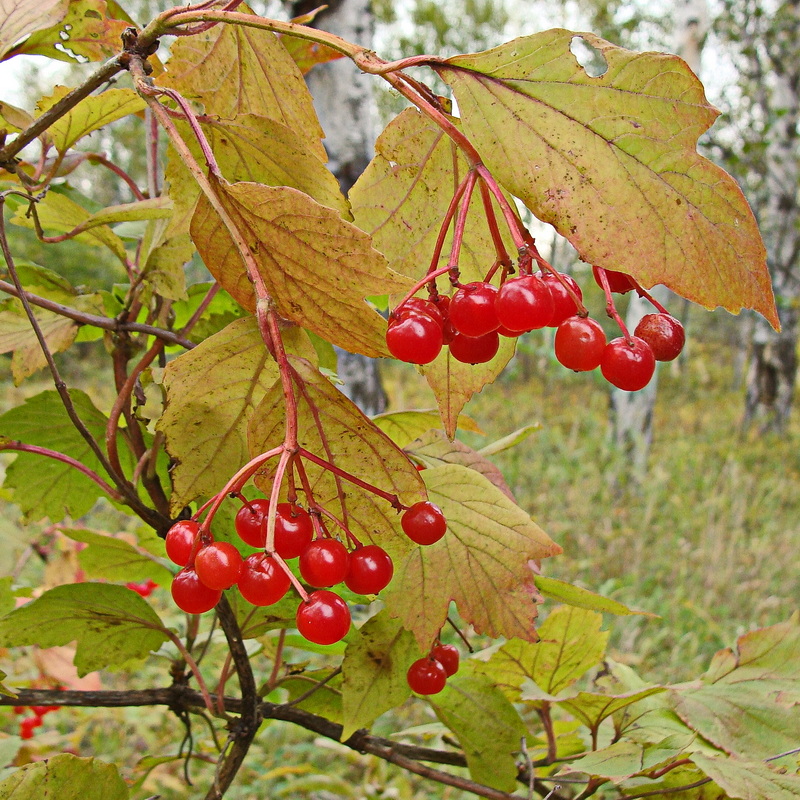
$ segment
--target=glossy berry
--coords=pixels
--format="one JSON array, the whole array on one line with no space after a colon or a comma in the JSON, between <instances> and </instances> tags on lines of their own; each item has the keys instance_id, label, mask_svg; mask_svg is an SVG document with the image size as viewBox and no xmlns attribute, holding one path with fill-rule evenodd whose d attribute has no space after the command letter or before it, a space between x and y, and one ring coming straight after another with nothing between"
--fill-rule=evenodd
<instances>
[{"instance_id":1,"label":"glossy berry","mask_svg":"<svg viewBox=\"0 0 800 800\"><path fill-rule=\"evenodd\" d=\"M605 270L607 280L608 280L610 291L615 293L624 294L635 288L629 276L624 273L612 270ZM593 265L593 275L598 285L602 288L602 284L599 274L599 268Z\"/></svg>"},{"instance_id":2,"label":"glossy berry","mask_svg":"<svg viewBox=\"0 0 800 800\"><path fill-rule=\"evenodd\" d=\"M432 648L430 655L434 659L440 662L444 668L448 677L457 673L459 667L460 655L458 649L453 645L439 644Z\"/></svg>"},{"instance_id":3,"label":"glossy berry","mask_svg":"<svg viewBox=\"0 0 800 800\"><path fill-rule=\"evenodd\" d=\"M645 387L652 377L655 370L655 359L652 350L648 344L640 338L633 336L629 345L623 336L612 340L605 348L600 366L603 376L613 385L620 389L627 391L637 391Z\"/></svg>"},{"instance_id":4,"label":"glossy berry","mask_svg":"<svg viewBox=\"0 0 800 800\"><path fill-rule=\"evenodd\" d=\"M283 559L289 559L299 556L309 545L313 538L313 525L309 513L298 506L288 503L278 503L277 508L275 530L275 550Z\"/></svg>"},{"instance_id":5,"label":"glossy berry","mask_svg":"<svg viewBox=\"0 0 800 800\"><path fill-rule=\"evenodd\" d=\"M143 597L149 597L158 586L151 578L143 582L131 582L125 583L126 587L134 591Z\"/></svg>"},{"instance_id":6,"label":"glossy berry","mask_svg":"<svg viewBox=\"0 0 800 800\"><path fill-rule=\"evenodd\" d=\"M635 330L635 335L648 343L653 351L654 356L657 361L670 361L675 359L682 351L685 341L685 332L681 323L670 315L661 313L647 314L641 319Z\"/></svg>"},{"instance_id":7,"label":"glossy berry","mask_svg":"<svg viewBox=\"0 0 800 800\"><path fill-rule=\"evenodd\" d=\"M430 657L424 657L414 662L407 671L407 682L412 691L422 695L431 695L441 692L447 681L447 672L441 662Z\"/></svg>"},{"instance_id":8,"label":"glossy berry","mask_svg":"<svg viewBox=\"0 0 800 800\"><path fill-rule=\"evenodd\" d=\"M263 548L266 540L266 521L269 509L269 501L265 499L254 499L248 504L242 506L237 513L234 522L236 532L243 541L253 547Z\"/></svg>"},{"instance_id":9,"label":"glossy berry","mask_svg":"<svg viewBox=\"0 0 800 800\"><path fill-rule=\"evenodd\" d=\"M406 313L413 312L429 317L438 323L442 327L444 320L442 310L439 306L430 300L419 297L412 297L401 307L395 310L395 315L399 317L405 316Z\"/></svg>"},{"instance_id":10,"label":"glossy berry","mask_svg":"<svg viewBox=\"0 0 800 800\"><path fill-rule=\"evenodd\" d=\"M603 330L599 323L592 319L573 316L563 322L557 329L554 341L554 350L557 360L564 366L575 371L590 371L600 365L601 359L606 346L606 338Z\"/></svg>"},{"instance_id":11,"label":"glossy berry","mask_svg":"<svg viewBox=\"0 0 800 800\"><path fill-rule=\"evenodd\" d=\"M430 545L440 540L445 535L447 524L444 514L437 505L429 501L421 501L413 505L405 511L401 518L401 524L404 531L409 538L417 544Z\"/></svg>"},{"instance_id":12,"label":"glossy berry","mask_svg":"<svg viewBox=\"0 0 800 800\"><path fill-rule=\"evenodd\" d=\"M351 618L348 606L343 599L333 592L323 589L319 589L310 594L308 600L301 602L296 615L296 622L297 628L301 635L309 641L323 645L332 644L341 640L349 632Z\"/></svg>"},{"instance_id":13,"label":"glossy berry","mask_svg":"<svg viewBox=\"0 0 800 800\"><path fill-rule=\"evenodd\" d=\"M461 286L452 297L449 308L449 319L456 331L469 337L479 337L497 330L500 324L495 308L495 303L498 292L497 288L490 284L483 282L473 282Z\"/></svg>"},{"instance_id":14,"label":"glossy berry","mask_svg":"<svg viewBox=\"0 0 800 800\"><path fill-rule=\"evenodd\" d=\"M200 549L195 559L195 570L202 583L211 589L222 590L229 588L238 581L242 566L242 558L236 547L230 543L222 541L212 543Z\"/></svg>"},{"instance_id":15,"label":"glossy berry","mask_svg":"<svg viewBox=\"0 0 800 800\"><path fill-rule=\"evenodd\" d=\"M495 304L495 308L500 325L510 331L524 332L542 328L548 325L553 316L554 308L553 298L547 285L535 275L521 275L504 282L498 292Z\"/></svg>"},{"instance_id":16,"label":"glossy berry","mask_svg":"<svg viewBox=\"0 0 800 800\"><path fill-rule=\"evenodd\" d=\"M499 334L494 331L477 337L470 337L459 333L455 334L449 346L450 353L454 359L462 363L475 364L485 363L489 361L497 354L499 347Z\"/></svg>"},{"instance_id":17,"label":"glossy berry","mask_svg":"<svg viewBox=\"0 0 800 800\"><path fill-rule=\"evenodd\" d=\"M346 586L358 594L376 594L388 585L393 575L393 564L389 555L380 547L376 545L367 545L356 549L350 554L348 571L345 581Z\"/></svg>"},{"instance_id":18,"label":"glossy berry","mask_svg":"<svg viewBox=\"0 0 800 800\"><path fill-rule=\"evenodd\" d=\"M194 569L184 568L173 578L171 589L173 599L177 606L187 613L194 614L204 613L212 608L220 601L222 591L209 588L202 583Z\"/></svg>"},{"instance_id":19,"label":"glossy berry","mask_svg":"<svg viewBox=\"0 0 800 800\"><path fill-rule=\"evenodd\" d=\"M315 587L330 587L343 581L347 575L349 564L349 554L344 545L338 540L325 538L314 541L300 554L298 564L301 575L308 584Z\"/></svg>"},{"instance_id":20,"label":"glossy berry","mask_svg":"<svg viewBox=\"0 0 800 800\"><path fill-rule=\"evenodd\" d=\"M404 362L418 364L427 364L434 360L439 354L443 345L442 326L431 317L417 313L409 313L391 320L388 327L386 337L387 346L391 354L397 359Z\"/></svg>"},{"instance_id":21,"label":"glossy berry","mask_svg":"<svg viewBox=\"0 0 800 800\"><path fill-rule=\"evenodd\" d=\"M577 314L578 306L561 281L559 277L570 287L578 299L582 301L582 292L576 281L569 275L560 272L558 276L552 273L547 273L540 276L550 291L554 306L553 315L548 323L548 327L557 327L568 318Z\"/></svg>"},{"instance_id":22,"label":"glossy berry","mask_svg":"<svg viewBox=\"0 0 800 800\"><path fill-rule=\"evenodd\" d=\"M246 601L257 606L267 606L277 602L286 594L291 584L290 578L277 561L263 553L256 553L244 559L238 582L238 589Z\"/></svg>"},{"instance_id":23,"label":"glossy berry","mask_svg":"<svg viewBox=\"0 0 800 800\"><path fill-rule=\"evenodd\" d=\"M193 520L183 520L172 525L166 535L165 542L167 556L175 564L182 567L188 564L194 541L200 527L199 523Z\"/></svg>"}]
</instances>

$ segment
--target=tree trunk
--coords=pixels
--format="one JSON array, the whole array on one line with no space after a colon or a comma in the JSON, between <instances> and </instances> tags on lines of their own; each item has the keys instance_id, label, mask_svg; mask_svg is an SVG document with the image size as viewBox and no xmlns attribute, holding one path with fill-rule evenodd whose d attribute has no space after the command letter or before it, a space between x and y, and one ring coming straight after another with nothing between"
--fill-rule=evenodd
<instances>
[{"instance_id":1,"label":"tree trunk","mask_svg":"<svg viewBox=\"0 0 800 800\"><path fill-rule=\"evenodd\" d=\"M748 427L755 421L760 421L762 431L783 431L786 427L792 406L797 369L798 323L798 303L800 299L800 209L798 202L798 185L800 181L800 158L798 132L800 121L800 50L797 33L800 22L800 2L795 1L783 4L775 17L777 30L772 31L767 48L775 83L771 96L765 100L764 116L772 121L767 150L766 182L767 196L761 227L777 302L781 331L777 334L762 317L757 319L754 328L751 360L748 372L743 427Z\"/></svg>"},{"instance_id":2,"label":"tree trunk","mask_svg":"<svg viewBox=\"0 0 800 800\"><path fill-rule=\"evenodd\" d=\"M305 76L314 100L315 107L326 136L324 142L329 158L329 167L339 181L342 190L346 194L372 159L374 140L374 105L371 79L359 71L349 59L345 58L316 66ZM342 391L369 416L386 410L387 398L379 375L379 361L337 349L337 373L343 381ZM317 15L312 24L354 42L368 47L372 45L374 25L369 0L329 0L327 9ZM298 16L310 12L321 5L317 0L290 3L292 16Z\"/></svg>"},{"instance_id":3,"label":"tree trunk","mask_svg":"<svg viewBox=\"0 0 800 800\"><path fill-rule=\"evenodd\" d=\"M657 381L660 366L657 362L657 370L649 384L644 389L632 393L613 388L610 397L614 442L626 452L637 473L641 474L645 469L653 436L653 417L657 391ZM676 4L676 53L684 59L697 75L700 70L700 55L704 38L708 29L708 13L706 0L679 0ZM629 302L625 322L631 333L644 315L655 311L647 301L633 294ZM664 286L657 286L650 292L663 305L668 305L673 296Z\"/></svg>"}]
</instances>

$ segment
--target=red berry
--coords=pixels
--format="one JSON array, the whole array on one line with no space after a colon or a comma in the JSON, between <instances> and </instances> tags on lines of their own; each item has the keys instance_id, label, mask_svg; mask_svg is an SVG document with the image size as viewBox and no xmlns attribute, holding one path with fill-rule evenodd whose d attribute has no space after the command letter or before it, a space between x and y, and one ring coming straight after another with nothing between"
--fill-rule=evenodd
<instances>
[{"instance_id":1,"label":"red berry","mask_svg":"<svg viewBox=\"0 0 800 800\"><path fill-rule=\"evenodd\" d=\"M237 513L234 522L236 532L243 541L253 547L264 547L266 539L266 520L269 508L269 501L265 499L254 499L248 504L242 506Z\"/></svg>"},{"instance_id":2,"label":"red berry","mask_svg":"<svg viewBox=\"0 0 800 800\"><path fill-rule=\"evenodd\" d=\"M408 313L390 321L387 331L386 340L389 351L396 359L404 362L418 364L427 364L434 360L439 354L442 348L443 342L442 326L432 318L418 313Z\"/></svg>"},{"instance_id":3,"label":"red berry","mask_svg":"<svg viewBox=\"0 0 800 800\"><path fill-rule=\"evenodd\" d=\"M27 717L21 720L20 725L20 738L27 740L33 738L34 733L33 732L35 728L41 726L43 721L40 716L34 716L32 717Z\"/></svg>"},{"instance_id":4,"label":"red berry","mask_svg":"<svg viewBox=\"0 0 800 800\"><path fill-rule=\"evenodd\" d=\"M540 276L550 291L554 306L553 316L548 324L549 327L557 327L568 318L577 314L578 306L561 281L558 276L571 288L578 299L582 301L582 292L576 281L570 275L563 273L547 273Z\"/></svg>"},{"instance_id":5,"label":"red berry","mask_svg":"<svg viewBox=\"0 0 800 800\"><path fill-rule=\"evenodd\" d=\"M471 364L487 363L497 354L499 347L499 334L494 331L477 337L470 337L459 333L455 334L449 346L452 357L459 362Z\"/></svg>"},{"instance_id":6,"label":"red berry","mask_svg":"<svg viewBox=\"0 0 800 800\"><path fill-rule=\"evenodd\" d=\"M256 553L244 559L238 582L238 588L244 599L256 606L267 606L278 602L287 592L292 582L288 575L275 559L263 553Z\"/></svg>"},{"instance_id":7,"label":"red berry","mask_svg":"<svg viewBox=\"0 0 800 800\"><path fill-rule=\"evenodd\" d=\"M424 657L414 662L407 671L407 682L412 691L422 695L430 695L440 693L446 684L447 674L446 669L439 661L429 657Z\"/></svg>"},{"instance_id":8,"label":"red berry","mask_svg":"<svg viewBox=\"0 0 800 800\"><path fill-rule=\"evenodd\" d=\"M396 309L394 313L396 317L403 317L409 312L414 312L430 318L437 322L441 328L444 322L443 313L439 306L430 300L419 297L412 297L402 306Z\"/></svg>"},{"instance_id":9,"label":"red berry","mask_svg":"<svg viewBox=\"0 0 800 800\"><path fill-rule=\"evenodd\" d=\"M151 595L154 590L159 585L149 578L147 581L141 582L130 582L126 583L126 587L136 592L143 597L147 597Z\"/></svg>"},{"instance_id":10,"label":"red berry","mask_svg":"<svg viewBox=\"0 0 800 800\"><path fill-rule=\"evenodd\" d=\"M525 332L547 326L552 318L554 310L553 299L548 287L541 279L533 275L521 275L503 283L498 292L495 304L496 313L501 325L508 330Z\"/></svg>"},{"instance_id":11,"label":"red berry","mask_svg":"<svg viewBox=\"0 0 800 800\"><path fill-rule=\"evenodd\" d=\"M343 581L346 577L349 565L349 555L347 549L340 541L333 539L318 539L310 544L300 555L298 564L301 575L306 582L315 587L330 587Z\"/></svg>"},{"instance_id":12,"label":"red berry","mask_svg":"<svg viewBox=\"0 0 800 800\"><path fill-rule=\"evenodd\" d=\"M603 376L613 385L625 391L637 391L645 387L652 377L655 370L655 359L652 350L648 344L640 338L632 336L630 345L623 336L612 340L605 348L600 365Z\"/></svg>"},{"instance_id":13,"label":"red berry","mask_svg":"<svg viewBox=\"0 0 800 800\"><path fill-rule=\"evenodd\" d=\"M628 292L635 288L631 280L630 276L624 273L612 270L605 270L606 277L608 281L611 292L623 294ZM596 282L602 289L602 283L599 276L599 267L593 265L593 274Z\"/></svg>"},{"instance_id":14,"label":"red berry","mask_svg":"<svg viewBox=\"0 0 800 800\"><path fill-rule=\"evenodd\" d=\"M213 608L219 601L221 597L221 591L212 589L202 583L194 569L185 568L173 577L171 589L173 599L177 606L187 613L194 614L203 613Z\"/></svg>"},{"instance_id":15,"label":"red berry","mask_svg":"<svg viewBox=\"0 0 800 800\"><path fill-rule=\"evenodd\" d=\"M13 709L13 713L16 714L22 714L26 712L27 707L25 706L14 706Z\"/></svg>"},{"instance_id":16,"label":"red berry","mask_svg":"<svg viewBox=\"0 0 800 800\"><path fill-rule=\"evenodd\" d=\"M592 319L573 316L563 322L557 329L554 341L554 352L559 362L566 367L575 371L587 371L595 369L600 363L606 344L605 334L599 323Z\"/></svg>"},{"instance_id":17,"label":"red berry","mask_svg":"<svg viewBox=\"0 0 800 800\"><path fill-rule=\"evenodd\" d=\"M393 575L393 564L389 555L380 547L376 545L367 545L356 549L350 554L348 571L345 581L346 586L358 594L376 594L388 585Z\"/></svg>"},{"instance_id":18,"label":"red berry","mask_svg":"<svg viewBox=\"0 0 800 800\"><path fill-rule=\"evenodd\" d=\"M301 635L309 641L323 645L332 644L341 640L349 631L351 619L349 609L344 600L333 592L324 589L320 589L311 593L307 601L301 602L296 615L296 622L297 628Z\"/></svg>"},{"instance_id":19,"label":"red berry","mask_svg":"<svg viewBox=\"0 0 800 800\"><path fill-rule=\"evenodd\" d=\"M498 292L497 288L490 284L483 282L473 282L461 286L454 295L451 300L449 308L449 318L456 331L470 337L479 337L497 330L500 324L495 308L495 302Z\"/></svg>"},{"instance_id":20,"label":"red berry","mask_svg":"<svg viewBox=\"0 0 800 800\"><path fill-rule=\"evenodd\" d=\"M498 327L497 333L499 336L503 336L507 338L517 338L527 331L512 331L508 329L501 325L499 329Z\"/></svg>"},{"instance_id":21,"label":"red berry","mask_svg":"<svg viewBox=\"0 0 800 800\"><path fill-rule=\"evenodd\" d=\"M402 528L408 537L417 544L430 545L440 540L445 535L447 524L444 514L437 505L429 501L419 501L406 510L401 519Z\"/></svg>"},{"instance_id":22,"label":"red berry","mask_svg":"<svg viewBox=\"0 0 800 800\"><path fill-rule=\"evenodd\" d=\"M202 548L198 553L195 560L195 571L203 584L212 589L223 590L229 588L238 581L242 565L242 559L239 552L233 544L223 542L214 542Z\"/></svg>"},{"instance_id":23,"label":"red berry","mask_svg":"<svg viewBox=\"0 0 800 800\"><path fill-rule=\"evenodd\" d=\"M187 566L193 545L200 527L199 523L193 520L182 520L171 526L167 533L165 540L166 552L171 561L179 566Z\"/></svg>"},{"instance_id":24,"label":"red berry","mask_svg":"<svg viewBox=\"0 0 800 800\"><path fill-rule=\"evenodd\" d=\"M646 315L641 319L635 330L635 335L648 343L653 351L654 356L657 361L670 361L675 359L682 351L685 341L685 333L682 325L677 319L667 314L656 313Z\"/></svg>"},{"instance_id":25,"label":"red berry","mask_svg":"<svg viewBox=\"0 0 800 800\"><path fill-rule=\"evenodd\" d=\"M458 649L453 645L438 644L431 651L431 657L442 664L448 677L452 676L458 672L460 656Z\"/></svg>"},{"instance_id":26,"label":"red berry","mask_svg":"<svg viewBox=\"0 0 800 800\"><path fill-rule=\"evenodd\" d=\"M297 506L287 502L277 504L274 545L276 553L285 559L290 559L298 556L306 549L313 539L313 524L307 511Z\"/></svg>"}]
</instances>

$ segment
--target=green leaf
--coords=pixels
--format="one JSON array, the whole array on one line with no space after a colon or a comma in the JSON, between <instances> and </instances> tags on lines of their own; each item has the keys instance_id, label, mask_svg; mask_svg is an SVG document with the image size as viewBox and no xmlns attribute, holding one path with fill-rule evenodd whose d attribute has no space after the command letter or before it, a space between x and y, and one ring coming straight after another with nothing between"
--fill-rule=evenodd
<instances>
[{"instance_id":1,"label":"green leaf","mask_svg":"<svg viewBox=\"0 0 800 800\"><path fill-rule=\"evenodd\" d=\"M441 430L430 430L404 448L426 467L435 467L450 463L465 466L482 474L494 485L513 501L514 497L499 468L475 450L457 439L451 440Z\"/></svg>"},{"instance_id":2,"label":"green leaf","mask_svg":"<svg viewBox=\"0 0 800 800\"><path fill-rule=\"evenodd\" d=\"M168 237L169 220L157 220L148 225L141 247L142 278L159 296L172 300L179 300L187 298L185 266L192 259L195 249L188 234L180 234Z\"/></svg>"},{"instance_id":3,"label":"green leaf","mask_svg":"<svg viewBox=\"0 0 800 800\"><path fill-rule=\"evenodd\" d=\"M332 722L341 724L343 715L342 708L342 675L337 675L296 705L300 709L324 717ZM280 683L281 688L289 691L289 702L295 701L299 697L314 688L315 684L329 677L331 668L314 670L307 670L298 675L291 675Z\"/></svg>"},{"instance_id":4,"label":"green leaf","mask_svg":"<svg viewBox=\"0 0 800 800\"><path fill-rule=\"evenodd\" d=\"M475 781L505 792L512 792L516 787L517 766L514 754L520 750L522 739L527 735L527 729L516 710L490 679L482 675L459 674L449 679L443 691L429 699L438 717L457 737L466 757L471 777Z\"/></svg>"},{"instance_id":5,"label":"green leaf","mask_svg":"<svg viewBox=\"0 0 800 800\"><path fill-rule=\"evenodd\" d=\"M77 642L75 665L80 676L99 669L120 669L130 666L130 662L144 659L152 651L157 650L168 637L157 615L146 601L136 593L124 587L111 584L84 583L58 586L0 619L0 646L11 647L34 645L44 648L65 645L73 641Z\"/></svg>"},{"instance_id":6,"label":"green leaf","mask_svg":"<svg viewBox=\"0 0 800 800\"><path fill-rule=\"evenodd\" d=\"M372 418L373 422L399 446L404 448L411 442L430 430L438 428L440 424L440 417L437 411L431 410L413 410L409 411L391 412L378 415ZM474 420L463 414L458 417L458 427L462 430L483 434L483 432Z\"/></svg>"},{"instance_id":7,"label":"green leaf","mask_svg":"<svg viewBox=\"0 0 800 800\"><path fill-rule=\"evenodd\" d=\"M447 520L448 530L443 539L433 545L412 547L403 559L395 558L395 577L382 595L388 607L408 630L413 630L421 647L428 646L445 621L450 601L455 600L462 618L473 625L478 632L488 635L537 639L534 625L539 597L535 589L532 561L562 552L529 516L482 475L463 466L452 464L422 471L429 499L440 506Z\"/></svg>"},{"instance_id":8,"label":"green leaf","mask_svg":"<svg viewBox=\"0 0 800 800\"><path fill-rule=\"evenodd\" d=\"M477 452L484 456L491 456L512 448L526 439L533 433L542 429L542 425L538 423L526 425L499 439L479 449ZM463 428L459 422L459 427Z\"/></svg>"},{"instance_id":9,"label":"green leaf","mask_svg":"<svg viewBox=\"0 0 800 800\"><path fill-rule=\"evenodd\" d=\"M89 758L82 758L66 753L62 753L38 762L29 763L15 771L0 783L0 796L5 800L43 800L48 797L60 800L128 800L129 796L127 785L118 772L116 766Z\"/></svg>"},{"instance_id":10,"label":"green leaf","mask_svg":"<svg viewBox=\"0 0 800 800\"><path fill-rule=\"evenodd\" d=\"M800 614L795 614L788 622L751 632L739 638L736 651L724 650L715 656L708 674L700 681L675 687L673 693L676 711L683 721L719 748L742 757L764 758L797 747L800 735Z\"/></svg>"},{"instance_id":11,"label":"green leaf","mask_svg":"<svg viewBox=\"0 0 800 800\"><path fill-rule=\"evenodd\" d=\"M725 791L728 797L744 800L796 800L800 795L800 774L783 774L764 763L752 760L742 760L733 758L713 757L697 754L692 756L694 763Z\"/></svg>"},{"instance_id":12,"label":"green leaf","mask_svg":"<svg viewBox=\"0 0 800 800\"><path fill-rule=\"evenodd\" d=\"M665 686L653 686L648 688L619 695L614 695L586 692L580 692L573 697L557 701L559 706L575 717L592 730L596 730L603 721L622 709L651 695L667 691Z\"/></svg>"},{"instance_id":13,"label":"green leaf","mask_svg":"<svg viewBox=\"0 0 800 800\"><path fill-rule=\"evenodd\" d=\"M406 679L407 667L422 655L412 633L404 629L383 610L366 622L358 632L358 636L348 644L342 664L343 742L359 728L367 728L384 712L404 702L412 694Z\"/></svg>"},{"instance_id":14,"label":"green leaf","mask_svg":"<svg viewBox=\"0 0 800 800\"><path fill-rule=\"evenodd\" d=\"M452 57L436 71L453 88L465 132L502 185L524 202L540 220L551 224L576 247L582 261L629 273L647 287L660 283L709 309L720 305L735 313L744 307L759 311L774 325L778 324L764 250L752 212L733 178L696 152L697 138L708 129L719 113L708 104L699 81L680 57L659 53L633 53L594 36L556 29L515 40L483 53ZM608 68L600 77L589 76L569 49L576 35L600 53Z\"/></svg>"},{"instance_id":15,"label":"green leaf","mask_svg":"<svg viewBox=\"0 0 800 800\"><path fill-rule=\"evenodd\" d=\"M76 518L86 513L101 494L99 487L91 480L71 466L36 454L18 453L7 470L4 486L14 491L13 499L27 517L37 519L48 517L55 522L67 515ZM40 393L0 416L0 435L29 444L48 448L72 457L95 471L101 471L102 467L88 445L72 424L56 391L52 390ZM78 390L70 390L70 396L78 414L97 441L103 441L107 419L93 404L89 396Z\"/></svg>"},{"instance_id":16,"label":"green leaf","mask_svg":"<svg viewBox=\"0 0 800 800\"><path fill-rule=\"evenodd\" d=\"M643 747L628 741L620 741L609 746L593 752L569 764L562 772L569 773L579 772L611 779L614 783L623 780L643 770Z\"/></svg>"},{"instance_id":17,"label":"green leaf","mask_svg":"<svg viewBox=\"0 0 800 800\"><path fill-rule=\"evenodd\" d=\"M18 48L14 48L14 54L23 53L31 55L42 55L50 58L73 63L85 59L97 61L112 57L120 51L122 33L130 23L124 19L115 19L109 11L109 7L105 0L70 0L66 4L66 16L59 20L55 20L45 29L33 34Z\"/></svg>"},{"instance_id":18,"label":"green leaf","mask_svg":"<svg viewBox=\"0 0 800 800\"><path fill-rule=\"evenodd\" d=\"M177 90L186 98L196 100L204 105L206 114L228 121L250 115L270 118L286 126L324 161L326 156L321 140L324 135L313 107L312 99L300 71L283 46L272 32L236 25L218 25L210 30L195 36L179 39L172 46L168 72L161 76L159 83ZM246 5L237 10L248 12Z\"/></svg>"},{"instance_id":19,"label":"green leaf","mask_svg":"<svg viewBox=\"0 0 800 800\"><path fill-rule=\"evenodd\" d=\"M0 60L4 60L9 57L9 52L20 39L34 32L58 23L67 13L68 3L63 0L1 0L0 5Z\"/></svg>"},{"instance_id":20,"label":"green leaf","mask_svg":"<svg viewBox=\"0 0 800 800\"><path fill-rule=\"evenodd\" d=\"M560 580L538 574L535 579L537 587L543 596L563 604L586 609L614 614L619 616L630 615L657 616L648 612L644 612L633 610L621 603L612 599L604 597L588 590Z\"/></svg>"},{"instance_id":21,"label":"green leaf","mask_svg":"<svg viewBox=\"0 0 800 800\"><path fill-rule=\"evenodd\" d=\"M407 506L426 498L421 477L408 458L389 438L375 427L351 401L317 370L301 359L290 358L294 374L298 413L298 440L300 445L321 458L334 460L336 466L391 495L397 495L402 503ZM399 515L386 499L337 477L329 470L306 461L304 465L316 502L346 523L349 529L360 541L380 544L396 562L413 546L400 528ZM285 407L282 387L277 383L265 397L253 416L248 434L251 457L283 443L285 432ZM276 459L256 472L255 484L267 494L271 489Z\"/></svg>"},{"instance_id":22,"label":"green leaf","mask_svg":"<svg viewBox=\"0 0 800 800\"><path fill-rule=\"evenodd\" d=\"M100 225L109 225L121 222L169 218L172 214L172 205L169 197L159 197L107 207L93 214L82 226L85 230Z\"/></svg>"},{"instance_id":23,"label":"green leaf","mask_svg":"<svg viewBox=\"0 0 800 800\"><path fill-rule=\"evenodd\" d=\"M539 688L552 697L570 686L603 659L609 633L601 630L602 616L596 612L562 606L554 609L540 627L538 643L514 639L506 643L484 664L480 666L480 671L490 676L516 700L519 696L519 691L526 679L532 680Z\"/></svg>"},{"instance_id":24,"label":"green leaf","mask_svg":"<svg viewBox=\"0 0 800 800\"><path fill-rule=\"evenodd\" d=\"M75 541L87 543L88 547L80 551L77 559L89 579L102 579L118 582L137 582L151 579L160 584L167 585L171 582L172 573L151 556L127 542L117 537L88 530L64 529L60 531Z\"/></svg>"},{"instance_id":25,"label":"green leaf","mask_svg":"<svg viewBox=\"0 0 800 800\"><path fill-rule=\"evenodd\" d=\"M232 185L217 184L217 190L222 204L248 243L262 278L281 315L313 331L330 342L350 351L376 357L388 355L385 343L386 321L363 300L368 295L408 289L409 282L387 268L384 257L372 247L370 238L330 208L320 205L302 192L286 187L274 187L253 183L237 183ZM205 264L225 289L248 310L254 310L256 301L253 285L226 228L204 195L199 201L192 222L192 236Z\"/></svg>"}]
</instances>

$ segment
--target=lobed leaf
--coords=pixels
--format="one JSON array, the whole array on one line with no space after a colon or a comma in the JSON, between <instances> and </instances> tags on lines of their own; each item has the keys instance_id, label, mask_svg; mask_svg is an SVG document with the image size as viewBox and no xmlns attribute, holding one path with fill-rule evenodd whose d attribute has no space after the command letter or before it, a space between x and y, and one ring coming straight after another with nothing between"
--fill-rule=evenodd
<instances>
[{"instance_id":1,"label":"lobed leaf","mask_svg":"<svg viewBox=\"0 0 800 800\"><path fill-rule=\"evenodd\" d=\"M594 36L557 29L521 38L482 53L451 58L436 70L453 89L465 132L502 185L523 201L540 220L551 224L574 245L584 262L629 273L647 288L661 282L681 295L710 309L720 305L732 312L753 307L775 326L779 325L763 247L754 216L736 182L720 168L696 153L697 138L709 128L719 112L707 103L701 83L679 57L660 53L633 53ZM600 53L608 68L601 76L589 76L569 49L576 35Z\"/></svg>"},{"instance_id":2,"label":"lobed leaf","mask_svg":"<svg viewBox=\"0 0 800 800\"><path fill-rule=\"evenodd\" d=\"M344 349L370 356L388 355L385 343L386 321L364 301L365 297L405 289L409 282L387 268L384 259L372 246L369 237L336 213L295 189L243 182L230 185L216 184L220 201L248 242L262 278L280 314ZM204 195L199 201L192 222L192 236L205 263L224 288L248 310L254 310L256 301L254 290L241 258L221 220Z\"/></svg>"},{"instance_id":3,"label":"lobed leaf","mask_svg":"<svg viewBox=\"0 0 800 800\"><path fill-rule=\"evenodd\" d=\"M342 691L343 729L340 739L344 741L359 728L368 728L382 713L403 703L412 694L405 677L410 664L422 655L411 632L404 629L398 621L391 619L384 609L369 620L359 629L358 634L348 645L342 665L343 678L341 687Z\"/></svg>"},{"instance_id":4,"label":"lobed leaf","mask_svg":"<svg viewBox=\"0 0 800 800\"><path fill-rule=\"evenodd\" d=\"M147 602L136 593L122 586L96 583L62 585L48 591L36 599L16 609L0 619L0 647L16 647L30 645L47 648L77 642L75 665L80 676L99 669L121 669L129 665L131 661L144 659L150 652L158 649L168 638L159 618Z\"/></svg>"},{"instance_id":5,"label":"lobed leaf","mask_svg":"<svg viewBox=\"0 0 800 800\"><path fill-rule=\"evenodd\" d=\"M372 417L372 421L400 447L404 447L430 430L437 428L440 423L440 416L436 410L410 410L409 411L389 412ZM460 429L483 435L483 432L474 420L463 413L458 419Z\"/></svg>"},{"instance_id":6,"label":"lobed leaf","mask_svg":"<svg viewBox=\"0 0 800 800\"><path fill-rule=\"evenodd\" d=\"M586 692L580 692L573 697L557 701L558 705L591 729L596 730L603 721L622 709L654 694L665 692L667 687L659 686L652 686L641 690L614 695Z\"/></svg>"},{"instance_id":7,"label":"lobed leaf","mask_svg":"<svg viewBox=\"0 0 800 800\"><path fill-rule=\"evenodd\" d=\"M691 757L697 767L707 774L719 786L723 789L728 797L744 800L796 800L800 795L800 774L785 774L761 762L734 758L717 757L696 754Z\"/></svg>"},{"instance_id":8,"label":"lobed leaf","mask_svg":"<svg viewBox=\"0 0 800 800\"><path fill-rule=\"evenodd\" d=\"M293 36L280 36L281 42L297 65L303 75L307 74L314 66L343 58L345 55L323 44Z\"/></svg>"},{"instance_id":9,"label":"lobed leaf","mask_svg":"<svg viewBox=\"0 0 800 800\"><path fill-rule=\"evenodd\" d=\"M10 58L9 52L18 41L36 31L58 23L67 13L69 3L64 0L0 0L0 61Z\"/></svg>"},{"instance_id":10,"label":"lobed leaf","mask_svg":"<svg viewBox=\"0 0 800 800\"><path fill-rule=\"evenodd\" d=\"M414 632L421 647L427 647L445 622L450 601L456 601L461 617L480 633L494 637L503 636L535 641L538 637L534 628L539 599L530 562L560 553L560 549L528 515L478 472L455 463L422 471L430 500L440 506L447 520L448 529L443 539L430 546L413 546L402 559L395 559L395 577L383 594L387 606L406 628Z\"/></svg>"}]
</instances>

